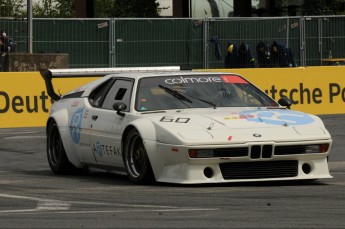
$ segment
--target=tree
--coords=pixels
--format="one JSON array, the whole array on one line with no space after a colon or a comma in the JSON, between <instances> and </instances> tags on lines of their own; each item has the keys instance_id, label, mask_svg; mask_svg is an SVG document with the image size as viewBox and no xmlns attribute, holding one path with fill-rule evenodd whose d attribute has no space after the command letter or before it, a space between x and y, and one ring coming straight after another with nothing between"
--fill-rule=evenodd
<instances>
[{"instance_id":1,"label":"tree","mask_svg":"<svg viewBox=\"0 0 345 229\"><path fill-rule=\"evenodd\" d=\"M156 2L156 0L94 0L94 16L99 18L102 17L126 17L126 18L157 17L159 16L158 9L159 3Z\"/></svg>"},{"instance_id":2,"label":"tree","mask_svg":"<svg viewBox=\"0 0 345 229\"><path fill-rule=\"evenodd\" d=\"M1 0L0 3L0 17L22 17L24 14L25 16L24 5L24 0Z\"/></svg>"},{"instance_id":3,"label":"tree","mask_svg":"<svg viewBox=\"0 0 345 229\"><path fill-rule=\"evenodd\" d=\"M104 18L111 17L112 13L113 12L115 7L115 3L114 0L94 0L94 17L99 18Z\"/></svg>"},{"instance_id":4,"label":"tree","mask_svg":"<svg viewBox=\"0 0 345 229\"><path fill-rule=\"evenodd\" d=\"M69 17L69 18L77 16L76 15L76 9L75 4L76 6L76 0L56 0L57 4L57 6L56 7L59 12L59 17Z\"/></svg>"},{"instance_id":5,"label":"tree","mask_svg":"<svg viewBox=\"0 0 345 229\"><path fill-rule=\"evenodd\" d=\"M42 0L41 2L33 4L33 15L34 17L45 18L71 18L75 17L76 13L75 8L75 0Z\"/></svg>"},{"instance_id":6,"label":"tree","mask_svg":"<svg viewBox=\"0 0 345 229\"><path fill-rule=\"evenodd\" d=\"M135 17L139 18L142 17L159 17L158 10L159 3L156 3L156 0L93 0L94 12L94 17L99 17ZM41 0L41 3L33 3L33 13L34 17L47 18L70 18L76 16L76 0Z\"/></svg>"},{"instance_id":7,"label":"tree","mask_svg":"<svg viewBox=\"0 0 345 229\"><path fill-rule=\"evenodd\" d=\"M303 15L309 16L314 15L341 15L345 14L344 9L345 4L344 0L304 0L303 8Z\"/></svg>"},{"instance_id":8,"label":"tree","mask_svg":"<svg viewBox=\"0 0 345 229\"><path fill-rule=\"evenodd\" d=\"M159 3L156 2L156 0L114 0L114 9L111 13L110 17L116 17L137 18L151 18L158 17L158 9Z\"/></svg>"}]
</instances>

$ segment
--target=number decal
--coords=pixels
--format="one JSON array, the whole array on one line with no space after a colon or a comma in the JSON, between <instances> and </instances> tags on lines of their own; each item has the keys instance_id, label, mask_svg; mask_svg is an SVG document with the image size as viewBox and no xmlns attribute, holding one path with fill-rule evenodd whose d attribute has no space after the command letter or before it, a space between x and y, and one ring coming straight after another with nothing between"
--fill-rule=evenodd
<instances>
[{"instance_id":1,"label":"number decal","mask_svg":"<svg viewBox=\"0 0 345 229\"><path fill-rule=\"evenodd\" d=\"M168 122L183 123L188 123L190 120L190 118L179 118L175 119L172 117L167 116L163 116L160 120L162 122Z\"/></svg>"},{"instance_id":2,"label":"number decal","mask_svg":"<svg viewBox=\"0 0 345 229\"><path fill-rule=\"evenodd\" d=\"M177 118L175 122L178 123L188 123L190 119L191 118Z\"/></svg>"},{"instance_id":3,"label":"number decal","mask_svg":"<svg viewBox=\"0 0 345 229\"><path fill-rule=\"evenodd\" d=\"M175 120L172 118L167 116L163 116L160 121L163 122L172 122Z\"/></svg>"}]
</instances>

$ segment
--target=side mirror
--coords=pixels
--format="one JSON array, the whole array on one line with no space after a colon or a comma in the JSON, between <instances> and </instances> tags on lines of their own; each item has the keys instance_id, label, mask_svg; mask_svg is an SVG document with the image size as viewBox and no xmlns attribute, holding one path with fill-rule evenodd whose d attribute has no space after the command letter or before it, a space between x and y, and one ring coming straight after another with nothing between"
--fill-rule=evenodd
<instances>
[{"instance_id":1,"label":"side mirror","mask_svg":"<svg viewBox=\"0 0 345 229\"><path fill-rule=\"evenodd\" d=\"M126 104L121 102L116 102L118 103L114 103L113 108L113 109L118 112L116 113L120 116L124 117L125 115L125 113L123 111L127 109L127 108Z\"/></svg>"},{"instance_id":2,"label":"side mirror","mask_svg":"<svg viewBox=\"0 0 345 229\"><path fill-rule=\"evenodd\" d=\"M290 99L286 97L283 97L279 99L278 102L281 106L286 106L289 110L292 104L291 100Z\"/></svg>"}]
</instances>

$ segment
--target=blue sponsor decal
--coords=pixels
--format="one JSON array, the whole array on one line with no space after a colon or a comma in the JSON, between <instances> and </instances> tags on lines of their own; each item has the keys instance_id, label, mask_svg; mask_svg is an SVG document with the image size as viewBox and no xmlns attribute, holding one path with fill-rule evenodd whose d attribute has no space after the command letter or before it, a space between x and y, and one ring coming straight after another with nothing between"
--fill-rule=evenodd
<instances>
[{"instance_id":1,"label":"blue sponsor decal","mask_svg":"<svg viewBox=\"0 0 345 229\"><path fill-rule=\"evenodd\" d=\"M291 125L304 125L312 123L315 121L310 115L300 112L293 111L289 110L273 110L275 111L269 110L271 111L263 110L252 110L248 111L240 112L240 116L248 117L246 119L247 121L258 122L263 122L267 124L278 125L282 125L286 124Z\"/></svg>"},{"instance_id":2,"label":"blue sponsor decal","mask_svg":"<svg viewBox=\"0 0 345 229\"><path fill-rule=\"evenodd\" d=\"M71 119L70 124L70 133L72 138L74 142L74 143L79 144L80 140L80 129L82 124L83 114L83 109L85 108L80 108L76 110Z\"/></svg>"},{"instance_id":3,"label":"blue sponsor decal","mask_svg":"<svg viewBox=\"0 0 345 229\"><path fill-rule=\"evenodd\" d=\"M95 149L97 154L101 157L102 157L104 153L103 150L101 143L98 141L96 143Z\"/></svg>"}]
</instances>

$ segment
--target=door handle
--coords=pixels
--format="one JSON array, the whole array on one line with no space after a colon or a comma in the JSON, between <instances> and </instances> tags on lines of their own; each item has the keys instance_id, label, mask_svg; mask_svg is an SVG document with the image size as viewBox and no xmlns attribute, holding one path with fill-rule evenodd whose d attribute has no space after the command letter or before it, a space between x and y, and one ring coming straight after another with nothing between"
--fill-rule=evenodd
<instances>
[{"instance_id":1,"label":"door handle","mask_svg":"<svg viewBox=\"0 0 345 229\"><path fill-rule=\"evenodd\" d=\"M92 119L95 120L99 119L98 118L98 115L92 115Z\"/></svg>"}]
</instances>

